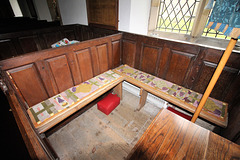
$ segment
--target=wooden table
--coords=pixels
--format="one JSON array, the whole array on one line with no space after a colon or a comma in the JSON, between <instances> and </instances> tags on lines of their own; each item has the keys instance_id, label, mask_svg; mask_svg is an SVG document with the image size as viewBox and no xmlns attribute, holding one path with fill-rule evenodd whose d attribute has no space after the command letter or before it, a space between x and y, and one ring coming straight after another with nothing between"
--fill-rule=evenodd
<instances>
[{"instance_id":1,"label":"wooden table","mask_svg":"<svg viewBox=\"0 0 240 160\"><path fill-rule=\"evenodd\" d=\"M186 120L171 112L165 109L163 109L156 117L135 146L130 154L129 153L128 159L149 159L147 160L154 159L205 159L209 160L232 159L240 159L240 146L222 137L191 122Z\"/></svg>"}]
</instances>

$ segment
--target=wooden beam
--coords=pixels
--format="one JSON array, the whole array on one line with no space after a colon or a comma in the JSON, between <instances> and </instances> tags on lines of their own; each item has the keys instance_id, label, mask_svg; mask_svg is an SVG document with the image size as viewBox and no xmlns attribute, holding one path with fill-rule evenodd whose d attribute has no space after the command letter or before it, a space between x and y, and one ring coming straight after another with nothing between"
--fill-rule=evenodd
<instances>
[{"instance_id":1,"label":"wooden beam","mask_svg":"<svg viewBox=\"0 0 240 160\"><path fill-rule=\"evenodd\" d=\"M205 9L205 7L209 0L201 0L199 3L197 10L196 17L194 21L192 30L191 35L193 37L200 37L202 34L207 22L208 16L211 10L209 9Z\"/></svg>"},{"instance_id":2,"label":"wooden beam","mask_svg":"<svg viewBox=\"0 0 240 160\"><path fill-rule=\"evenodd\" d=\"M158 17L159 10L160 0L152 0L151 5L149 20L148 31L153 31L155 30L157 25Z\"/></svg>"}]
</instances>

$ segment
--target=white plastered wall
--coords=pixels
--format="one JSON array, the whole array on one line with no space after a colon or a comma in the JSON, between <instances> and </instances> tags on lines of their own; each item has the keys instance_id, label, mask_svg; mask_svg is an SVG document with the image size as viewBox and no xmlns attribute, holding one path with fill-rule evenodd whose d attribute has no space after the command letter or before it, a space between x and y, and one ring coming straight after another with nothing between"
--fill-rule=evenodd
<instances>
[{"instance_id":1,"label":"white plastered wall","mask_svg":"<svg viewBox=\"0 0 240 160\"><path fill-rule=\"evenodd\" d=\"M124 31L138 34L147 35L148 29L148 24L150 9L151 4L151 0L119 0L119 22L118 27L120 31ZM64 25L71 24L79 24L88 25L87 16L86 0L58 0L59 4L59 8L61 13L62 21Z\"/></svg>"},{"instance_id":2,"label":"white plastered wall","mask_svg":"<svg viewBox=\"0 0 240 160\"><path fill-rule=\"evenodd\" d=\"M87 14L86 4L86 0L58 0L59 6L60 11L63 25L72 24L79 24L88 25Z\"/></svg>"},{"instance_id":3,"label":"white plastered wall","mask_svg":"<svg viewBox=\"0 0 240 160\"><path fill-rule=\"evenodd\" d=\"M51 15L49 10L48 5L46 0L33 0L33 1L38 17L39 20L47 20L48 22L52 21Z\"/></svg>"},{"instance_id":4,"label":"white plastered wall","mask_svg":"<svg viewBox=\"0 0 240 160\"><path fill-rule=\"evenodd\" d=\"M130 17L129 32L138 34L147 35L148 29L149 14L150 12L151 0L131 0L131 8Z\"/></svg>"}]
</instances>

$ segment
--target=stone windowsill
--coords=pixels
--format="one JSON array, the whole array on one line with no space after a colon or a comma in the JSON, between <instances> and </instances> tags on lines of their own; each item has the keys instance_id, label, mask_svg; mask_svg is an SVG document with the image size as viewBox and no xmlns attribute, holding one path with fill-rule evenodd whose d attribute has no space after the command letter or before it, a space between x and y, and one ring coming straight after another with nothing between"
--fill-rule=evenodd
<instances>
[{"instance_id":1,"label":"stone windowsill","mask_svg":"<svg viewBox=\"0 0 240 160\"><path fill-rule=\"evenodd\" d=\"M169 32L157 31L149 31L148 34L148 36L157 38L166 39L166 40L184 43L197 45L210 48L225 50L229 42L229 40L221 39L206 37L203 36L198 38L194 38L189 35L185 34L173 33ZM240 42L238 41L233 51L239 53L240 53Z\"/></svg>"}]
</instances>

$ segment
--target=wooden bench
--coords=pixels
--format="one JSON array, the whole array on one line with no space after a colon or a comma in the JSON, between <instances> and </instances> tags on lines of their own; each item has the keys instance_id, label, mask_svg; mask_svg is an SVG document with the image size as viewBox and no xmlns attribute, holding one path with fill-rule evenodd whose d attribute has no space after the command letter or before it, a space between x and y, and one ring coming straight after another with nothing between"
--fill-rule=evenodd
<instances>
[{"instance_id":1,"label":"wooden bench","mask_svg":"<svg viewBox=\"0 0 240 160\"><path fill-rule=\"evenodd\" d=\"M121 98L121 87L115 87L117 85L121 86L121 83L124 79L124 77L117 74L110 70L105 72L86 81L76 86L70 88L61 93L54 96L29 108L27 111L34 126L38 131L39 133L43 133L66 118L86 105L95 99L114 87L116 91L115 91Z\"/></svg>"},{"instance_id":2,"label":"wooden bench","mask_svg":"<svg viewBox=\"0 0 240 160\"><path fill-rule=\"evenodd\" d=\"M200 101L202 94L196 92L173 83L154 76L133 68L127 65L123 65L113 70L117 73L125 77L125 80L141 88L140 93L141 97L140 99L139 110L145 104L147 96L147 91L159 97L180 107L192 113L194 113ZM213 123L222 127L226 127L228 120L228 114L227 112L228 108L228 104L209 97L203 109L200 114L200 118L201 117Z\"/></svg>"}]
</instances>

